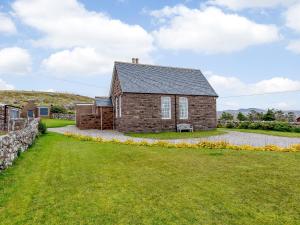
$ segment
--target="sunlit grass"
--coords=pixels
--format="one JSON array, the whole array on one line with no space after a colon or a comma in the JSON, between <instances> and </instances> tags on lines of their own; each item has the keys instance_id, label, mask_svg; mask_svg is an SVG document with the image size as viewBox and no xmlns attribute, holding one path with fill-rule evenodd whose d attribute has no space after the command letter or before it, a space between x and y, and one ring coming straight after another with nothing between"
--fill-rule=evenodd
<instances>
[{"instance_id":1,"label":"sunlit grass","mask_svg":"<svg viewBox=\"0 0 300 225\"><path fill-rule=\"evenodd\" d=\"M14 166L0 174L0 218L1 224L133 224L298 224L300 210L300 187L297 182L300 176L300 153L255 152L222 150L186 149L124 145L126 144L100 143L89 141L83 141L57 134L50 133L39 138L34 146L17 160Z\"/></svg>"}]
</instances>

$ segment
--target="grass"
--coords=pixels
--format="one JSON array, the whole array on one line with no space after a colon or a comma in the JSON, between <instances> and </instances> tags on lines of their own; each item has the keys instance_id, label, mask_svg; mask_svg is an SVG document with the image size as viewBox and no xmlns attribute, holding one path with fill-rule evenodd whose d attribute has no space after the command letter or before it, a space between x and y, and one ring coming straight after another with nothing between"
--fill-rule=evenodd
<instances>
[{"instance_id":1,"label":"grass","mask_svg":"<svg viewBox=\"0 0 300 225\"><path fill-rule=\"evenodd\" d=\"M46 124L47 128L51 128L62 127L70 125L75 125L75 121L70 120L54 119L48 119L44 118L46 119L42 119L42 123L43 122Z\"/></svg>"},{"instance_id":2,"label":"grass","mask_svg":"<svg viewBox=\"0 0 300 225\"><path fill-rule=\"evenodd\" d=\"M165 149L157 147L141 147L107 143L102 144L70 138L57 134L50 133L39 138L34 146L17 160L14 166L0 174L0 218L1 224L46 224L205 224L299 224L300 206L300 186L296 181L300 179L300 153L247 152L243 151L179 149Z\"/></svg>"},{"instance_id":3,"label":"grass","mask_svg":"<svg viewBox=\"0 0 300 225\"><path fill-rule=\"evenodd\" d=\"M282 132L278 131L264 130L244 129L234 129L222 128L218 128L219 131L227 132L230 131L235 131L249 133L253 133L269 135L274 136L287 137L296 138L300 138L300 133L292 132Z\"/></svg>"},{"instance_id":4,"label":"grass","mask_svg":"<svg viewBox=\"0 0 300 225\"><path fill-rule=\"evenodd\" d=\"M179 139L196 138L200 138L212 136L221 135L227 133L226 131L216 130L211 130L210 131L206 131L186 132L181 132L183 133L177 132L171 132L151 133L128 133L126 134L127 136L143 138L148 138L164 140L173 139Z\"/></svg>"},{"instance_id":5,"label":"grass","mask_svg":"<svg viewBox=\"0 0 300 225\"><path fill-rule=\"evenodd\" d=\"M75 103L81 102L92 103L93 99L89 97L66 93L50 92L28 91L4 90L6 91L0 91L0 102L3 102L9 104L16 105L21 107L22 105L26 104L27 101L31 99L35 99L37 105L60 105L64 106L68 105L75 105Z\"/></svg>"},{"instance_id":6,"label":"grass","mask_svg":"<svg viewBox=\"0 0 300 225\"><path fill-rule=\"evenodd\" d=\"M0 136L7 134L5 133L7 132L0 131Z\"/></svg>"}]
</instances>

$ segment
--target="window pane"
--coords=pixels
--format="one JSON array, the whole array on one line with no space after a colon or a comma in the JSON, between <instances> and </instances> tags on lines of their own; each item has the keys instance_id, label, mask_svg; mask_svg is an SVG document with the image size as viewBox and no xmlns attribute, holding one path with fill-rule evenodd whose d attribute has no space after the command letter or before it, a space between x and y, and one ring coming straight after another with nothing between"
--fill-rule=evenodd
<instances>
[{"instance_id":1,"label":"window pane","mask_svg":"<svg viewBox=\"0 0 300 225\"><path fill-rule=\"evenodd\" d=\"M29 110L27 113L28 117L33 118L34 114L32 110Z\"/></svg>"},{"instance_id":2,"label":"window pane","mask_svg":"<svg viewBox=\"0 0 300 225\"><path fill-rule=\"evenodd\" d=\"M180 119L188 119L188 99L185 97L180 97L179 100L179 109Z\"/></svg>"},{"instance_id":3,"label":"window pane","mask_svg":"<svg viewBox=\"0 0 300 225\"><path fill-rule=\"evenodd\" d=\"M121 109L122 105L122 99L120 95L119 100L119 117L121 117L122 113L122 107Z\"/></svg>"},{"instance_id":4,"label":"window pane","mask_svg":"<svg viewBox=\"0 0 300 225\"><path fill-rule=\"evenodd\" d=\"M116 103L115 107L116 119L118 116L118 97L116 97L115 102Z\"/></svg>"},{"instance_id":5,"label":"window pane","mask_svg":"<svg viewBox=\"0 0 300 225\"><path fill-rule=\"evenodd\" d=\"M171 98L169 97L162 97L161 100L161 110L162 118L165 119L171 119Z\"/></svg>"},{"instance_id":6,"label":"window pane","mask_svg":"<svg viewBox=\"0 0 300 225\"><path fill-rule=\"evenodd\" d=\"M40 116L48 116L49 112L49 109L45 107L46 108L40 108Z\"/></svg>"},{"instance_id":7,"label":"window pane","mask_svg":"<svg viewBox=\"0 0 300 225\"><path fill-rule=\"evenodd\" d=\"M13 119L18 119L19 117L19 110L13 109L11 109L10 114L10 118Z\"/></svg>"}]
</instances>

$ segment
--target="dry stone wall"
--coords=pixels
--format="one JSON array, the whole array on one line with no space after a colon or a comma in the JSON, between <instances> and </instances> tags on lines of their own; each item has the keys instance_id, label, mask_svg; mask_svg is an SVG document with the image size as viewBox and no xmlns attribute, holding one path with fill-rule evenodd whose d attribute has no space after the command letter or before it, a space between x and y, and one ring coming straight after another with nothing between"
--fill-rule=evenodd
<instances>
[{"instance_id":1,"label":"dry stone wall","mask_svg":"<svg viewBox=\"0 0 300 225\"><path fill-rule=\"evenodd\" d=\"M51 118L54 119L59 119L70 120L74 120L76 119L76 115L74 114L68 114L56 113L52 113Z\"/></svg>"},{"instance_id":2,"label":"dry stone wall","mask_svg":"<svg viewBox=\"0 0 300 225\"><path fill-rule=\"evenodd\" d=\"M6 135L2 136L0 136L0 171L10 166L17 157L19 152L23 152L27 150L29 146L31 146L38 134L38 124L39 120L35 119L30 122L27 125L24 129L16 131L10 132Z\"/></svg>"}]
</instances>

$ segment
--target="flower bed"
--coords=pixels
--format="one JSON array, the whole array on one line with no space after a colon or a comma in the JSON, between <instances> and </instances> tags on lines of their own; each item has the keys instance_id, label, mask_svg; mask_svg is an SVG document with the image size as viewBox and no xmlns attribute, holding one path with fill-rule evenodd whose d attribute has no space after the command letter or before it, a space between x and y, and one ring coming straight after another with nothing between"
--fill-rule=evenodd
<instances>
[{"instance_id":1,"label":"flower bed","mask_svg":"<svg viewBox=\"0 0 300 225\"><path fill-rule=\"evenodd\" d=\"M141 146L151 146L171 148L188 148L211 149L222 149L237 150L258 151L262 151L285 152L300 152L300 143L298 144L292 145L288 147L281 147L274 145L267 145L262 147L258 147L247 145L233 145L227 142L222 141L218 142L204 141L192 144L187 142L173 143L166 141L156 141L152 142L144 141L135 141L131 139L122 142L116 139L108 140L102 138L96 137L85 136L76 134L69 133L65 133L64 136L72 137L82 141L93 141L101 143L113 143L130 145Z\"/></svg>"}]
</instances>

